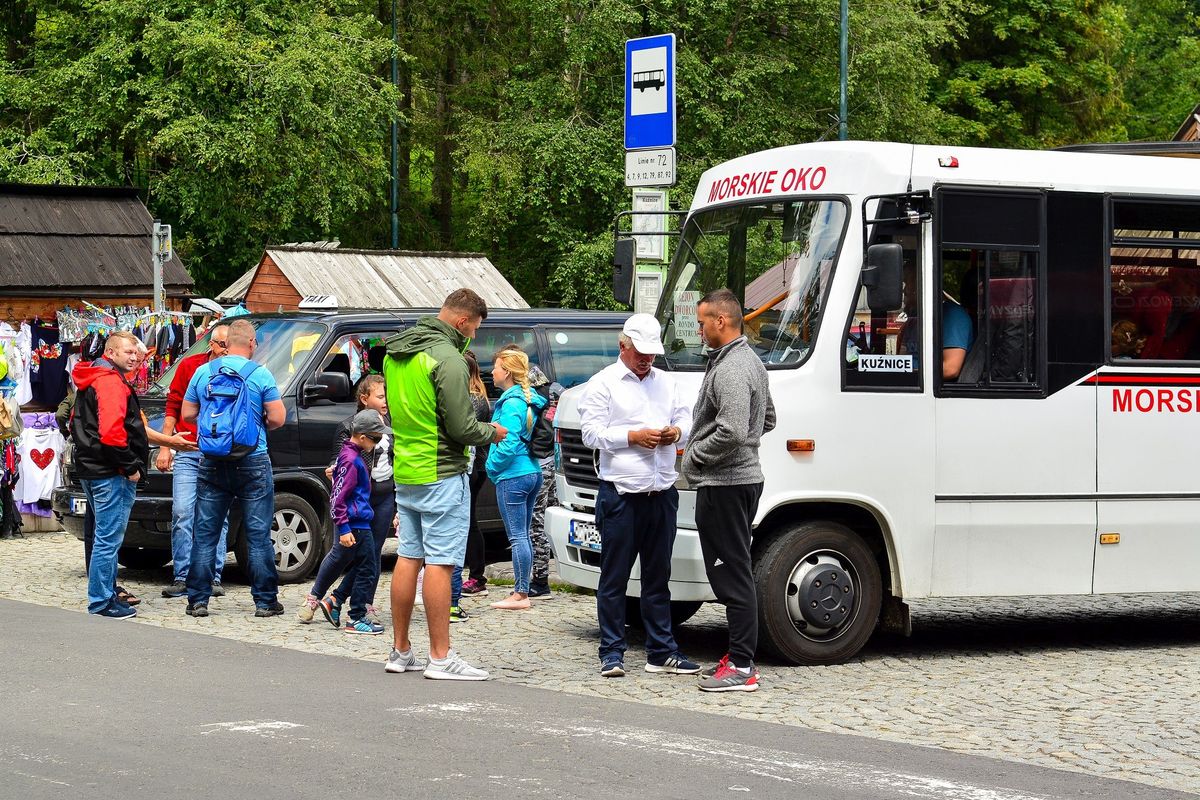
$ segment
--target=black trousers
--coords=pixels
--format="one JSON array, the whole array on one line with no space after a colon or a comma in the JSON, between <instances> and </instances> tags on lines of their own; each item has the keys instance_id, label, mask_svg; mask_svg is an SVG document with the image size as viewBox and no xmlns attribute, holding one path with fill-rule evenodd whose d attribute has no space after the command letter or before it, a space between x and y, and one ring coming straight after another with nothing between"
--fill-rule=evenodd
<instances>
[{"instance_id":1,"label":"black trousers","mask_svg":"<svg viewBox=\"0 0 1200 800\"><path fill-rule=\"evenodd\" d=\"M486 479L486 472L480 458L477 462L469 478L469 483L471 506L467 545L464 565L471 579L481 580L485 578L486 558L485 545L483 535L478 526L476 514L476 503L479 492Z\"/></svg>"},{"instance_id":2,"label":"black trousers","mask_svg":"<svg viewBox=\"0 0 1200 800\"><path fill-rule=\"evenodd\" d=\"M763 488L763 483L729 486L701 486L697 491L695 516L707 577L719 603L725 604L729 636L729 659L738 667L752 667L757 644L758 626L757 602L751 563L751 527Z\"/></svg>"},{"instance_id":3,"label":"black trousers","mask_svg":"<svg viewBox=\"0 0 1200 800\"><path fill-rule=\"evenodd\" d=\"M599 656L602 663L614 658L622 659L625 652L626 592L634 562L640 557L640 608L645 631L647 662L659 665L678 652L671 621L669 580L678 506L678 491L673 487L654 494L619 494L610 482L601 481L596 503L596 520L601 536L601 570L597 593L597 613L601 636Z\"/></svg>"}]
</instances>

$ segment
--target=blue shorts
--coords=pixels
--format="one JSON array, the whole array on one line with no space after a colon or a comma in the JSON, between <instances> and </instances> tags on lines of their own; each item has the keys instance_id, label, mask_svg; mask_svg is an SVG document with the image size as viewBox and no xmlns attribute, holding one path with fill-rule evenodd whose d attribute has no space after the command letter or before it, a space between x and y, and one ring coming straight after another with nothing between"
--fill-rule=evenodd
<instances>
[{"instance_id":1,"label":"blue shorts","mask_svg":"<svg viewBox=\"0 0 1200 800\"><path fill-rule=\"evenodd\" d=\"M468 476L464 473L429 484L396 486L396 507L399 518L398 555L405 558L423 560L429 565L462 566L464 560L468 535L471 502Z\"/></svg>"}]
</instances>

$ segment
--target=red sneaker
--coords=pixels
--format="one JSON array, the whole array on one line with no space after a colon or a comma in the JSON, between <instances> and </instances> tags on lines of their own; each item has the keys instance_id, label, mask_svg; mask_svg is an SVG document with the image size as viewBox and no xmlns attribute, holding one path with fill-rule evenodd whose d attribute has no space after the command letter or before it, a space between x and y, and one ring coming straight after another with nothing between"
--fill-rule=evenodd
<instances>
[{"instance_id":1,"label":"red sneaker","mask_svg":"<svg viewBox=\"0 0 1200 800\"><path fill-rule=\"evenodd\" d=\"M708 678L713 676L720 670L728 665L729 661L729 653L725 653L719 661L716 666L704 669L701 674L703 678Z\"/></svg>"}]
</instances>

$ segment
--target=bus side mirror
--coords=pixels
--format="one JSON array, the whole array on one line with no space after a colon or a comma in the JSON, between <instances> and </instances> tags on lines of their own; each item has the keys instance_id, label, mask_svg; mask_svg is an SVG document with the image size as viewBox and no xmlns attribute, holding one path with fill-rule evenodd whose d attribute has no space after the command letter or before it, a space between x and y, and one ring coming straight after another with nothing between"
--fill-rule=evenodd
<instances>
[{"instance_id":1,"label":"bus side mirror","mask_svg":"<svg viewBox=\"0 0 1200 800\"><path fill-rule=\"evenodd\" d=\"M614 240L613 275L613 293L617 301L632 307L633 295L634 277L636 269L636 241L631 238L623 238Z\"/></svg>"},{"instance_id":2,"label":"bus side mirror","mask_svg":"<svg viewBox=\"0 0 1200 800\"><path fill-rule=\"evenodd\" d=\"M884 313L902 308L903 254L902 245L894 243L870 245L867 250L866 265L862 273L862 282L867 291L868 305L873 313Z\"/></svg>"}]
</instances>

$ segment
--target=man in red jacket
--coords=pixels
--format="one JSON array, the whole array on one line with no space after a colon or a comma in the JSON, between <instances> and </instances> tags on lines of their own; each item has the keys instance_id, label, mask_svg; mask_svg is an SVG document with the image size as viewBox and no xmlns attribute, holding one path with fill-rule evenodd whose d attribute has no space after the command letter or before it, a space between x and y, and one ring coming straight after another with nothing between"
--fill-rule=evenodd
<instances>
[{"instance_id":1,"label":"man in red jacket","mask_svg":"<svg viewBox=\"0 0 1200 800\"><path fill-rule=\"evenodd\" d=\"M199 467L202 456L198 451L176 452L166 446L158 450L156 465L160 471L173 471L172 491L173 499L172 528L173 582L161 591L164 597L181 597L187 594L186 586L192 549L194 515ZM187 357L180 362L173 377L166 403L163 430L164 435L182 434L196 440L196 426L181 419L181 408L184 395L193 376L200 366L228 353L227 339L229 328L227 324L218 324L211 332L208 351ZM228 518L222 527L216 552L212 596L222 597L221 577L227 554Z\"/></svg>"},{"instance_id":2,"label":"man in red jacket","mask_svg":"<svg viewBox=\"0 0 1200 800\"><path fill-rule=\"evenodd\" d=\"M103 357L89 364L80 362L73 368L72 377L77 388L76 402L71 421L71 433L75 444L74 465L95 518L94 546L88 572L88 611L92 614L115 619L125 619L136 616L136 610L118 599L114 593L118 549L122 543L135 497L137 481L146 470L149 458L147 437L137 396L124 376L139 360L137 341L129 332L116 332L108 338Z\"/></svg>"}]
</instances>

